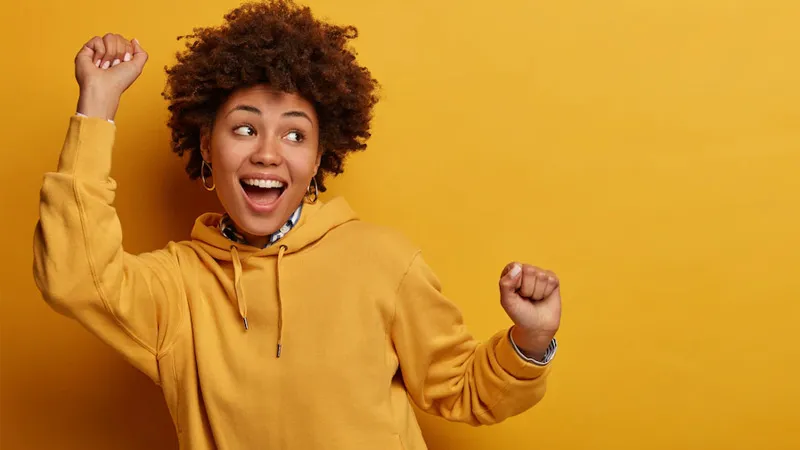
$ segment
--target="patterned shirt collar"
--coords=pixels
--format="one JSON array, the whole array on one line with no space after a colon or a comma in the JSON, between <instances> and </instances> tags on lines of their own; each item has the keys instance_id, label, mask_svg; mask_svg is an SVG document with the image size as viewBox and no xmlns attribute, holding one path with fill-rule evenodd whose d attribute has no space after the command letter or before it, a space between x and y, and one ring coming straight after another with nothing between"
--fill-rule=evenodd
<instances>
[{"instance_id":1,"label":"patterned shirt collar","mask_svg":"<svg viewBox=\"0 0 800 450\"><path fill-rule=\"evenodd\" d=\"M219 229L222 235L228 239L234 242L245 245L250 245L244 236L237 230L233 221L228 214L224 214L219 223ZM282 238L297 224L301 215L303 204L301 203L299 207L294 211L286 223L277 231L269 236L268 242L264 248L269 247Z\"/></svg>"}]
</instances>

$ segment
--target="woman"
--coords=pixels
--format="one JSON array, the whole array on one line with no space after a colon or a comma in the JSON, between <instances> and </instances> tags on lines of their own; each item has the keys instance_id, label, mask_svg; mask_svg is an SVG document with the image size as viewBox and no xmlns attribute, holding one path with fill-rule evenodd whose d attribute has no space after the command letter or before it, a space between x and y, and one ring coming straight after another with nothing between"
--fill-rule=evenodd
<instances>
[{"instance_id":1,"label":"woman","mask_svg":"<svg viewBox=\"0 0 800 450\"><path fill-rule=\"evenodd\" d=\"M552 273L527 265L509 263L500 277L500 302L515 325L480 343L466 332L458 309L441 294L439 283L414 246L392 231L361 222L342 198L323 203L317 198L327 176L341 173L345 155L365 148L377 83L347 47L357 30L316 21L309 10L286 1L245 5L228 14L221 27L197 29L169 73L167 90L174 151L188 154L187 172L217 194L226 214L204 214L196 220L190 239L151 253L132 255L123 251L120 224L113 206L115 182L108 177L115 131L113 120L121 94L138 78L148 58L138 41L111 34L91 39L74 59L80 92L77 115L71 119L57 172L45 175L35 242L35 279L46 300L57 310L81 322L162 387L183 449L425 449L410 401L429 413L475 425L495 423L529 408L542 397L561 313L558 281Z\"/></svg>"}]
</instances>

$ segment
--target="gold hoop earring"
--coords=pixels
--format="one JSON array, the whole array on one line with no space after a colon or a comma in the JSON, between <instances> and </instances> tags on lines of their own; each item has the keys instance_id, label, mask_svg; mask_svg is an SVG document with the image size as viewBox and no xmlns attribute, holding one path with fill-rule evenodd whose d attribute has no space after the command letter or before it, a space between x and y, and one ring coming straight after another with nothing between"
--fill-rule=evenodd
<instances>
[{"instance_id":1,"label":"gold hoop earring","mask_svg":"<svg viewBox=\"0 0 800 450\"><path fill-rule=\"evenodd\" d=\"M200 174L202 181L203 187L208 191L215 191L215 182L213 179L212 182L213 183L210 187L207 183L207 179L205 173L205 169L208 168L209 174L213 177L213 171L210 164L203 160L202 159L201 168L201 174Z\"/></svg>"},{"instance_id":2,"label":"gold hoop earring","mask_svg":"<svg viewBox=\"0 0 800 450\"><path fill-rule=\"evenodd\" d=\"M315 176L313 179L312 177L312 183L308 186L307 191L307 196L310 197L310 203L313 204L317 202L319 197L319 189L316 178ZM312 190L312 185L313 187L313 193Z\"/></svg>"}]
</instances>

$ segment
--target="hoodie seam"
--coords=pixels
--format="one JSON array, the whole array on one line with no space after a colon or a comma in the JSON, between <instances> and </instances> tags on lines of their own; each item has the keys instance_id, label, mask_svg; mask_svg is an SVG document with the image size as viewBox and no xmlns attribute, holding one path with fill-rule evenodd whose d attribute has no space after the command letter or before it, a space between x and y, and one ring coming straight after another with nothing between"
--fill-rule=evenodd
<instances>
[{"instance_id":1,"label":"hoodie seam","mask_svg":"<svg viewBox=\"0 0 800 450\"><path fill-rule=\"evenodd\" d=\"M413 254L409 263L400 279L397 287L395 291L395 295L394 310L392 318L392 325L390 330L394 330L397 315L397 311L399 300L399 293L406 279L412 268L418 259L421 253L421 249L417 249ZM425 386L427 382L428 374L426 373L421 383L421 386ZM401 363L398 356L398 364Z\"/></svg>"},{"instance_id":2,"label":"hoodie seam","mask_svg":"<svg viewBox=\"0 0 800 450\"><path fill-rule=\"evenodd\" d=\"M421 250L416 250L412 256L410 261L399 280L397 287L395 290L395 299L393 307L392 317L389 334L391 335L391 330L393 330L395 324L397 313L397 309L399 293L410 271L417 259L421 252Z\"/></svg>"},{"instance_id":3,"label":"hoodie seam","mask_svg":"<svg viewBox=\"0 0 800 450\"><path fill-rule=\"evenodd\" d=\"M179 324L174 338L167 344L163 346L162 350L156 351L155 356L158 361L172 353L172 352L177 345L176 344L183 335L185 325L186 321L182 318Z\"/></svg>"},{"instance_id":4,"label":"hoodie seam","mask_svg":"<svg viewBox=\"0 0 800 450\"><path fill-rule=\"evenodd\" d=\"M188 313L188 305L187 294L185 290L185 285L181 276L179 285L183 294L180 300L183 305L185 305L186 309L182 308L179 309L179 319L176 328L175 334L171 341L168 341L158 349L156 349L156 358L159 362L164 357L170 354L172 350L176 347L176 344L183 335L185 326L189 323L187 319ZM177 262L177 256L170 251L170 260L174 263L177 274L182 274L180 266Z\"/></svg>"},{"instance_id":5,"label":"hoodie seam","mask_svg":"<svg viewBox=\"0 0 800 450\"><path fill-rule=\"evenodd\" d=\"M473 415L486 417L491 415L493 410L501 404L502 404L511 385L511 381L505 381L496 399L490 405L485 408L473 408ZM421 254L422 250L416 250L413 255L410 262L402 276L395 292L395 299L394 310L392 318L391 328L393 331L396 318L397 310L397 306L399 298L399 292L409 273ZM488 346L487 351L494 352L494 346L491 339L480 344ZM428 374L422 381L422 387L427 383ZM473 364L475 355L473 353Z\"/></svg>"},{"instance_id":6,"label":"hoodie seam","mask_svg":"<svg viewBox=\"0 0 800 450\"><path fill-rule=\"evenodd\" d=\"M180 395L181 393L178 387L180 385L177 373L175 359L173 358L171 362L173 379L174 384L175 396L175 421L176 431L179 437L182 437L183 432L181 424L180 411Z\"/></svg>"},{"instance_id":7,"label":"hoodie seam","mask_svg":"<svg viewBox=\"0 0 800 450\"><path fill-rule=\"evenodd\" d=\"M385 335L397 354L397 351L392 337L397 315L397 311L399 300L399 293L406 278L421 251L422 250L416 250L413 254L409 263L401 276L394 293L394 301L389 329ZM393 421L396 435L400 441L401 448L405 448L399 434L399 425L397 422L397 418L395 415L392 401L391 382L388 390L389 397L390 411ZM397 356L399 369L401 366L401 362L398 354ZM385 356L384 361L386 365L387 360L387 356Z\"/></svg>"},{"instance_id":8,"label":"hoodie seam","mask_svg":"<svg viewBox=\"0 0 800 450\"><path fill-rule=\"evenodd\" d=\"M185 314L181 314L180 322L177 326L177 330L175 333L175 337L167 344L163 345L161 350L157 350L155 354L157 360L161 361L160 360L164 357L170 354L177 345L176 344L183 335L185 326L187 322L185 318L184 319Z\"/></svg>"},{"instance_id":9,"label":"hoodie seam","mask_svg":"<svg viewBox=\"0 0 800 450\"><path fill-rule=\"evenodd\" d=\"M84 204L78 188L78 178L77 174L79 158L81 153L83 140L82 133L85 124L81 122L78 134L78 141L74 159L75 162L73 171L72 182L72 190L76 200L81 226L81 230L83 239L84 249L95 289L104 307L120 328L135 342L154 356L158 355L156 350L148 345L125 325L118 317L110 306L98 275L96 265L92 257L91 244L89 243Z\"/></svg>"}]
</instances>

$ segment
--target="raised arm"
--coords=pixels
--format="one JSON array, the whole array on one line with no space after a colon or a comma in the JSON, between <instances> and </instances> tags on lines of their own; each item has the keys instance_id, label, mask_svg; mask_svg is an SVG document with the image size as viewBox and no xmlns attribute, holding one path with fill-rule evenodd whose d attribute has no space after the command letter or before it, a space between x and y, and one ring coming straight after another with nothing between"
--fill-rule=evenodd
<instances>
[{"instance_id":1,"label":"raised arm","mask_svg":"<svg viewBox=\"0 0 800 450\"><path fill-rule=\"evenodd\" d=\"M148 56L136 41L128 41L117 35L94 38L82 47L75 60L76 76L80 89L77 115L72 117L56 171L45 174L40 199L40 217L34 237L34 278L46 301L57 311L74 318L121 353L137 367L158 383L157 356L168 348L182 326L185 317L182 285L176 255L170 248L140 255L130 255L123 250L120 223L113 205L116 183L109 175L116 126L112 123L121 95L140 75Z\"/></svg>"}]
</instances>

